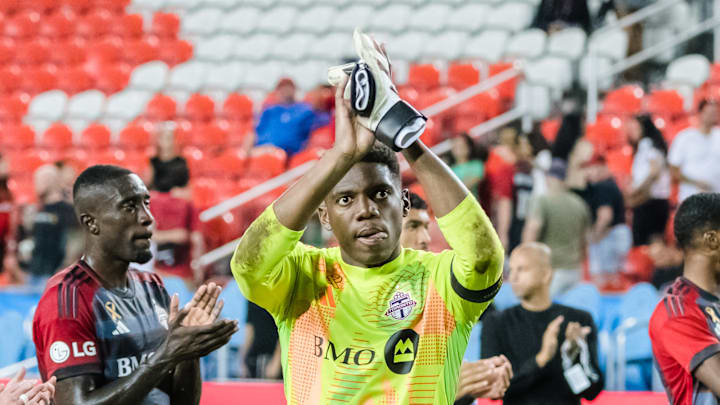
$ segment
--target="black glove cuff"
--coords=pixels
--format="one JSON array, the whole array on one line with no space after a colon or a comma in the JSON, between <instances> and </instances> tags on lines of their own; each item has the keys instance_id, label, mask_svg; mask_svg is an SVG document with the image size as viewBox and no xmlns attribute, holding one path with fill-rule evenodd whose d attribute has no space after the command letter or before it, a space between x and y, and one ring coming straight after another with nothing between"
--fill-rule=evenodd
<instances>
[{"instance_id":1,"label":"black glove cuff","mask_svg":"<svg viewBox=\"0 0 720 405\"><path fill-rule=\"evenodd\" d=\"M380 121L375 131L375 137L382 142L397 152L403 149L397 146L396 137L400 135L401 130L415 120L419 118L427 122L427 118L405 101L399 99L383 117ZM418 131L412 134L408 134L412 139L401 140L400 144L409 145L422 135L422 131Z\"/></svg>"}]
</instances>

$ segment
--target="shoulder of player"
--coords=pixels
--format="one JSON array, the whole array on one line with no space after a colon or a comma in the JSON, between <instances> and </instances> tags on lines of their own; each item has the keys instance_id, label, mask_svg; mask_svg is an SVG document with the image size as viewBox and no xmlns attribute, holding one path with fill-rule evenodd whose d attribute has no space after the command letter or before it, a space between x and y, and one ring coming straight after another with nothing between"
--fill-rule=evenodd
<instances>
[{"instance_id":1,"label":"shoulder of player","mask_svg":"<svg viewBox=\"0 0 720 405\"><path fill-rule=\"evenodd\" d=\"M51 318L75 318L82 309L88 305L87 301L91 300L98 285L95 279L78 263L59 272L49 280L47 286L40 299L36 313L36 318L44 317Z\"/></svg>"}]
</instances>

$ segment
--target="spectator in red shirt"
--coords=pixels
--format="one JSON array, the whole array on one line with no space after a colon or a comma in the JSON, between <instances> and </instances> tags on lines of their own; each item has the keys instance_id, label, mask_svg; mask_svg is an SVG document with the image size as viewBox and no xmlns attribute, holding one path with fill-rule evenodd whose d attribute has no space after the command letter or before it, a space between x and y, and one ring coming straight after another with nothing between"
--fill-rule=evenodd
<instances>
[{"instance_id":1,"label":"spectator in red shirt","mask_svg":"<svg viewBox=\"0 0 720 405\"><path fill-rule=\"evenodd\" d=\"M153 240L157 247L155 267L158 272L178 276L189 281L200 283L203 279L202 269L192 265L194 260L202 254L204 247L202 235L199 231L199 224L198 213L192 202L179 196L175 191L186 186L189 180L189 173L186 166L177 165L166 169L170 172L165 174L174 180L170 182L160 182L155 184L157 191L153 193L152 198L151 211L155 219L156 228L153 234Z\"/></svg>"},{"instance_id":2,"label":"spectator in red shirt","mask_svg":"<svg viewBox=\"0 0 720 405\"><path fill-rule=\"evenodd\" d=\"M720 274L720 193L703 193L691 196L682 203L674 219L674 230L677 241L685 256L683 273L668 290L656 308L650 320L649 332L655 358L671 405L716 405L720 403L720 299L717 294L719 285L718 278Z\"/></svg>"},{"instance_id":3,"label":"spectator in red shirt","mask_svg":"<svg viewBox=\"0 0 720 405\"><path fill-rule=\"evenodd\" d=\"M0 154L0 270L4 270L3 266L5 254L7 250L7 246L11 225L11 215L13 207L13 199L7 185L8 176L6 164L4 162Z\"/></svg>"},{"instance_id":4,"label":"spectator in red shirt","mask_svg":"<svg viewBox=\"0 0 720 405\"><path fill-rule=\"evenodd\" d=\"M517 136L517 131L513 128L509 127L503 129L500 133L500 144L492 149L488 160L486 164L486 174L492 192L491 217L496 228L501 242L504 248L508 251L510 239L510 230L513 214L513 189L516 157L514 152Z\"/></svg>"}]
</instances>

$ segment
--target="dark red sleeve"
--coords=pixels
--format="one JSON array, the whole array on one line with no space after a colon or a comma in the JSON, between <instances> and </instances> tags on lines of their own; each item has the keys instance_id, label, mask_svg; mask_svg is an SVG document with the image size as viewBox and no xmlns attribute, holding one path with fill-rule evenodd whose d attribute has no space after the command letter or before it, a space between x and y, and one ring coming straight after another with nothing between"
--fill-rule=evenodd
<instances>
[{"instance_id":1,"label":"dark red sleeve","mask_svg":"<svg viewBox=\"0 0 720 405\"><path fill-rule=\"evenodd\" d=\"M33 339L35 344L39 370L43 379L46 380L55 374L58 380L86 374L102 374L102 364L98 351L98 345L91 306L83 300L79 291L72 291L72 287L65 287L60 294L57 286L47 290L39 303L33 323ZM76 298L65 305L65 301L57 297L61 294ZM70 288L70 293L65 293L65 288Z\"/></svg>"},{"instance_id":2,"label":"dark red sleeve","mask_svg":"<svg viewBox=\"0 0 720 405\"><path fill-rule=\"evenodd\" d=\"M720 351L720 341L709 329L706 319L696 310L668 318L658 330L658 336L666 352L678 362L687 372L692 373L704 361Z\"/></svg>"},{"instance_id":3,"label":"dark red sleeve","mask_svg":"<svg viewBox=\"0 0 720 405\"><path fill-rule=\"evenodd\" d=\"M199 218L199 210L191 203L189 203L188 207L188 211L189 219L188 217L189 230L193 232L199 231L201 226Z\"/></svg>"},{"instance_id":4,"label":"dark red sleeve","mask_svg":"<svg viewBox=\"0 0 720 405\"><path fill-rule=\"evenodd\" d=\"M513 195L513 185L514 169L512 165L506 164L500 164L492 173L488 173L492 188L493 194L497 196L497 198L503 198L512 199Z\"/></svg>"}]
</instances>

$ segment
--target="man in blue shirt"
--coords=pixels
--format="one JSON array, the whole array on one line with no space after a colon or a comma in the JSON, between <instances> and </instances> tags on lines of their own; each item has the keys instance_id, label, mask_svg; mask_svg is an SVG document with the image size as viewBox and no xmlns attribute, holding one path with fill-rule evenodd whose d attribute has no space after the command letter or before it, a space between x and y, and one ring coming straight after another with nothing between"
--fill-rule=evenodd
<instances>
[{"instance_id":1,"label":"man in blue shirt","mask_svg":"<svg viewBox=\"0 0 720 405\"><path fill-rule=\"evenodd\" d=\"M270 144L278 147L286 151L289 156L303 149L309 137L316 116L308 104L295 101L295 84L290 78L284 78L279 81L275 91L277 98L277 103L266 108L262 113L256 129L257 138L256 145Z\"/></svg>"}]
</instances>

